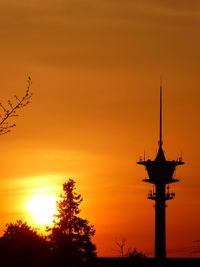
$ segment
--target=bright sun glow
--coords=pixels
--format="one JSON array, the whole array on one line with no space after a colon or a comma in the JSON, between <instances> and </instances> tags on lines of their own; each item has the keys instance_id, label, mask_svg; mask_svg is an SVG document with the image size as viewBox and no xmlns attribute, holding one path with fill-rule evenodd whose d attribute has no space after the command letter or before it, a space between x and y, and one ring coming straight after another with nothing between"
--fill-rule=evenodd
<instances>
[{"instance_id":1,"label":"bright sun glow","mask_svg":"<svg viewBox=\"0 0 200 267\"><path fill-rule=\"evenodd\" d=\"M53 222L53 215L55 214L56 208L56 197L52 195L48 194L49 195L45 194L43 195L36 195L31 198L28 203L28 209L31 213L34 220L37 224L43 225L47 225Z\"/></svg>"}]
</instances>

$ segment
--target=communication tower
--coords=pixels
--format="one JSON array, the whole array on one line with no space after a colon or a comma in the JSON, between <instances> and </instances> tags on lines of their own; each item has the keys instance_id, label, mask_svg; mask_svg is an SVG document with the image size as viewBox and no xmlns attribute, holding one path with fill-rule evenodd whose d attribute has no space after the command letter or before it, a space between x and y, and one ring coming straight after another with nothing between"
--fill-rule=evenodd
<instances>
[{"instance_id":1,"label":"communication tower","mask_svg":"<svg viewBox=\"0 0 200 267\"><path fill-rule=\"evenodd\" d=\"M174 177L174 173L177 166L184 164L181 156L176 160L166 160L165 155L163 148L162 131L162 85L160 85L160 118L159 141L158 145L159 145L156 157L154 160L146 159L142 159L136 164L144 165L148 175L148 178L143 179L143 182L149 183L153 185L153 190L149 190L148 199L155 201L155 258L166 258L166 201L174 199L176 193L170 192L169 184L174 183L180 181Z\"/></svg>"}]
</instances>

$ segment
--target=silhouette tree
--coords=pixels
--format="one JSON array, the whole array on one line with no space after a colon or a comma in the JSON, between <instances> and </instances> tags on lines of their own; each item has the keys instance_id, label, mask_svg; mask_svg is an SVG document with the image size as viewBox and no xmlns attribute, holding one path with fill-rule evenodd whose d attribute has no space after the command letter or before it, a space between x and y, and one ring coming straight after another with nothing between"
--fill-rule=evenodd
<instances>
[{"instance_id":1,"label":"silhouette tree","mask_svg":"<svg viewBox=\"0 0 200 267\"><path fill-rule=\"evenodd\" d=\"M48 255L48 247L45 238L38 234L35 229L30 227L27 223L22 221L23 220L19 220L14 223L10 223L6 225L6 229L3 235L0 239L0 258L1 260L0 265L3 266L44 266Z\"/></svg>"},{"instance_id":2,"label":"silhouette tree","mask_svg":"<svg viewBox=\"0 0 200 267\"><path fill-rule=\"evenodd\" d=\"M96 256L96 248L90 239L95 235L95 230L93 225L89 225L88 219L82 219L79 215L80 211L79 206L83 200L80 194L76 194L75 180L70 179L65 183L63 185L63 194L60 195L60 199L57 203L57 212L55 215L54 224L53 228L47 230L51 230L51 234L49 236L52 246L52 251L54 251L54 255L56 256L56 260L60 259L61 263L70 261L74 263L78 261L81 262L88 262Z\"/></svg>"},{"instance_id":3,"label":"silhouette tree","mask_svg":"<svg viewBox=\"0 0 200 267\"><path fill-rule=\"evenodd\" d=\"M120 241L117 241L116 239L115 244L116 244L118 248L118 252L119 252L121 257L124 257L125 256L125 252L124 249L126 244L126 240L123 236Z\"/></svg>"},{"instance_id":4,"label":"silhouette tree","mask_svg":"<svg viewBox=\"0 0 200 267\"><path fill-rule=\"evenodd\" d=\"M144 254L142 251L139 251L135 248L133 248L133 249L129 247L127 250L126 245L126 238L122 237L120 240L116 240L115 243L118 248L118 249L113 250L116 251L119 253L120 257L123 257L136 259L140 260L138 259L146 258L145 252Z\"/></svg>"},{"instance_id":5,"label":"silhouette tree","mask_svg":"<svg viewBox=\"0 0 200 267\"><path fill-rule=\"evenodd\" d=\"M146 257L145 253L141 252L143 251L138 251L135 247L134 249L129 249L127 255L127 257L137 259L147 258Z\"/></svg>"},{"instance_id":6,"label":"silhouette tree","mask_svg":"<svg viewBox=\"0 0 200 267\"><path fill-rule=\"evenodd\" d=\"M9 100L7 101L7 105L5 105L1 103L0 104L1 111L0 112L0 135L6 134L6 133L10 132L12 128L16 126L11 120L14 117L20 116L18 114L18 110L28 105L29 103L30 97L31 99L32 94L30 91L30 89L32 82L30 77L28 77L28 83L26 91L23 97L19 98L16 94L13 101Z\"/></svg>"}]
</instances>

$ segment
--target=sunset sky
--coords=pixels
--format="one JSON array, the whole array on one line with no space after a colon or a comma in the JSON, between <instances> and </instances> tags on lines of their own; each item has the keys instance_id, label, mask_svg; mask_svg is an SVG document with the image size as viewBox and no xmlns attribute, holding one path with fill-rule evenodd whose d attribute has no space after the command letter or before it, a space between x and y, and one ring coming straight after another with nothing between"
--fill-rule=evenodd
<instances>
[{"instance_id":1,"label":"sunset sky","mask_svg":"<svg viewBox=\"0 0 200 267\"><path fill-rule=\"evenodd\" d=\"M31 197L40 194L51 194L57 196L61 193L63 183L70 177L76 180L77 190L83 197L81 217L86 217L96 228L95 242L99 256L117 256L115 241L125 236L128 247L136 247L152 257L154 250L154 213L153 202L146 199L150 186L142 182L146 175L145 170L136 163L145 150L148 157L154 159L158 145L159 105L159 83L161 74L163 79L164 117L163 135L165 152L168 159L176 159L183 153L184 166L177 168L176 177L181 179L180 183L173 184L171 188L176 192L176 199L168 202L167 215L167 244L169 256L198 256L191 253L192 241L200 238L200 165L200 87L199 83L200 63L200 0L172 0L53 0L0 0L0 100L4 103L15 94L23 95L26 87L27 76L31 75L33 83L31 89L33 93L31 104L21 111L21 115L16 119L17 127L10 133L0 137L1 152L0 157L0 228L2 233L6 223L21 219L27 220L31 225L36 226L27 207Z\"/></svg>"}]
</instances>

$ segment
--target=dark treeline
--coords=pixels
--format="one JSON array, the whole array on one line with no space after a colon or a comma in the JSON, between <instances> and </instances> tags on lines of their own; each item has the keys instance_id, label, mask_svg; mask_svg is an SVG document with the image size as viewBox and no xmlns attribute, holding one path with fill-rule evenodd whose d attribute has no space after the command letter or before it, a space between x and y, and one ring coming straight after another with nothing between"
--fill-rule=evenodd
<instances>
[{"instance_id":1,"label":"dark treeline","mask_svg":"<svg viewBox=\"0 0 200 267\"><path fill-rule=\"evenodd\" d=\"M95 232L94 226L89 224L88 219L82 219L79 215L80 211L79 206L82 201L81 195L75 192L75 184L74 180L70 179L65 183L63 185L63 193L60 197L60 199L57 203L57 212L54 217L54 222L52 228L47 227L47 235L40 235L36 230L21 220L16 221L16 223L11 223L7 224L4 233L0 239L0 266L40 267L69 266L89 266L93 264L93 261L96 256L96 248L91 239L94 236Z\"/></svg>"},{"instance_id":2,"label":"dark treeline","mask_svg":"<svg viewBox=\"0 0 200 267\"><path fill-rule=\"evenodd\" d=\"M63 185L63 192L57 202L57 211L54 216L53 225L52 227L46 227L46 235L39 234L36 229L32 227L26 222L19 220L14 223L7 224L4 232L0 239L0 267L7 267L54 267L67 266L71 267L76 266L84 267L97 266L101 265L101 261L98 261L96 257L96 247L92 241L95 231L94 226L89 224L89 221L80 217L80 210L79 206L83 200L80 194L76 194L75 181L70 179L65 183ZM135 249L124 252L125 239L116 243L119 249L119 257L123 258L124 257L134 260L134 263L141 263L141 259L145 259L145 255Z\"/></svg>"}]
</instances>

